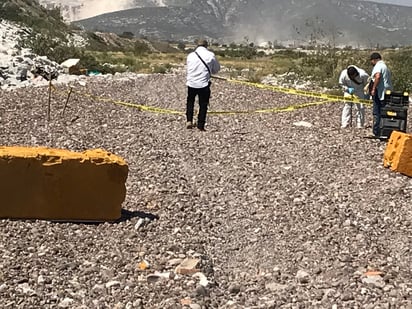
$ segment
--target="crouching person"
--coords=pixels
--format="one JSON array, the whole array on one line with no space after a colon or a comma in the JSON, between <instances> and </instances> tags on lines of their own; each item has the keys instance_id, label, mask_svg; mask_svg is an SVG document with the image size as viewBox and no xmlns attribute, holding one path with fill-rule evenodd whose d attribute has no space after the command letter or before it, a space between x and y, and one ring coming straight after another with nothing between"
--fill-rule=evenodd
<instances>
[{"instance_id":1,"label":"crouching person","mask_svg":"<svg viewBox=\"0 0 412 309\"><path fill-rule=\"evenodd\" d=\"M344 97L356 97L361 99L365 99L364 88L369 82L369 76L366 71L353 65L352 65L345 69L341 73L339 79L339 84L342 88L344 92ZM341 122L341 128L346 128L352 124L352 109L355 105L356 113L355 117L356 119L356 128L364 128L365 122L365 109L363 104L359 103L347 102L344 106L342 111Z\"/></svg>"}]
</instances>

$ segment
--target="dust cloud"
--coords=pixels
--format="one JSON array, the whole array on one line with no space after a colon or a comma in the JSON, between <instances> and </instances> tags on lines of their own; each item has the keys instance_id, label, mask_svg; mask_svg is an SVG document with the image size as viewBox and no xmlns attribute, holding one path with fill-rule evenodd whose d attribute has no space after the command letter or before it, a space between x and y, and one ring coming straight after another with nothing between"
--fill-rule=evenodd
<instances>
[{"instance_id":1,"label":"dust cloud","mask_svg":"<svg viewBox=\"0 0 412 309\"><path fill-rule=\"evenodd\" d=\"M134 0L115 0L117 1L109 0L89 0L83 2L81 6L76 10L71 19L76 20L84 19L102 14L128 9L135 7Z\"/></svg>"}]
</instances>

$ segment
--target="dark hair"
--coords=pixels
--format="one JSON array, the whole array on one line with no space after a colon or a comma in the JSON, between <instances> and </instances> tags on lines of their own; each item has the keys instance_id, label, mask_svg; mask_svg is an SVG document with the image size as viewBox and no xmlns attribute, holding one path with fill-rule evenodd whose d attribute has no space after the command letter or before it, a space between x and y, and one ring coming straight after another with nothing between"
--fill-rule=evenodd
<instances>
[{"instance_id":1,"label":"dark hair","mask_svg":"<svg viewBox=\"0 0 412 309\"><path fill-rule=\"evenodd\" d=\"M197 41L197 45L200 46L208 47L208 41L205 39L200 39Z\"/></svg>"},{"instance_id":2,"label":"dark hair","mask_svg":"<svg viewBox=\"0 0 412 309\"><path fill-rule=\"evenodd\" d=\"M370 60L378 60L382 59L381 55L379 53L375 52L376 53L372 53L370 56Z\"/></svg>"},{"instance_id":3,"label":"dark hair","mask_svg":"<svg viewBox=\"0 0 412 309\"><path fill-rule=\"evenodd\" d=\"M355 67L351 66L349 68L348 66L347 72L349 76L358 76L359 74L358 70Z\"/></svg>"},{"instance_id":4,"label":"dark hair","mask_svg":"<svg viewBox=\"0 0 412 309\"><path fill-rule=\"evenodd\" d=\"M347 74L350 80L356 84L359 85L362 84L355 79L355 78L360 75L358 71L354 66L351 66L347 68Z\"/></svg>"}]
</instances>

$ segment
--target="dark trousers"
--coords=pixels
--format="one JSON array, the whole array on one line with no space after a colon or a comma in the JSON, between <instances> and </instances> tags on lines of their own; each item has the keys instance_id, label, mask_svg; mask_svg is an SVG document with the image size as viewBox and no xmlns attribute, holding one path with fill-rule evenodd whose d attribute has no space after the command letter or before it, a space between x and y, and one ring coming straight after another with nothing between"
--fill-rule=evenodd
<instances>
[{"instance_id":1,"label":"dark trousers","mask_svg":"<svg viewBox=\"0 0 412 309\"><path fill-rule=\"evenodd\" d=\"M384 101L381 101L377 93L375 93L375 95L373 98L373 133L375 136L379 136L380 134L380 127L381 113L381 109L384 105Z\"/></svg>"},{"instance_id":2,"label":"dark trousers","mask_svg":"<svg viewBox=\"0 0 412 309\"><path fill-rule=\"evenodd\" d=\"M206 116L208 108L211 91L209 86L202 88L194 88L188 87L188 91L186 111L186 116L188 123L193 121L194 106L196 95L199 99L199 110L197 123L197 127L203 130L206 122Z\"/></svg>"}]
</instances>

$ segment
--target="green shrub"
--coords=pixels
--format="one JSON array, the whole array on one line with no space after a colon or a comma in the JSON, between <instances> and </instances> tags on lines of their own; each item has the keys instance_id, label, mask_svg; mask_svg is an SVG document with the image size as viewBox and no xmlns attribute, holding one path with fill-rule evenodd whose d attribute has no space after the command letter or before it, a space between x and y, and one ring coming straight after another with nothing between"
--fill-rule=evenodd
<instances>
[{"instance_id":1,"label":"green shrub","mask_svg":"<svg viewBox=\"0 0 412 309\"><path fill-rule=\"evenodd\" d=\"M166 64L162 65L157 65L153 66L152 71L153 73L157 73L164 74L170 72L172 65L170 64Z\"/></svg>"},{"instance_id":2,"label":"green shrub","mask_svg":"<svg viewBox=\"0 0 412 309\"><path fill-rule=\"evenodd\" d=\"M243 44L237 45L235 43L231 43L227 49L223 50L219 50L215 51L215 55L222 57L228 57L246 59L252 59L258 56L257 49L254 45L255 44L251 43L244 45Z\"/></svg>"},{"instance_id":3,"label":"green shrub","mask_svg":"<svg viewBox=\"0 0 412 309\"><path fill-rule=\"evenodd\" d=\"M246 77L249 82L256 83L261 83L264 76L263 76L261 72L253 70L249 70L246 75L247 75Z\"/></svg>"},{"instance_id":4,"label":"green shrub","mask_svg":"<svg viewBox=\"0 0 412 309\"><path fill-rule=\"evenodd\" d=\"M186 47L186 46L183 42L179 42L177 46L178 49L184 51Z\"/></svg>"},{"instance_id":5,"label":"green shrub","mask_svg":"<svg viewBox=\"0 0 412 309\"><path fill-rule=\"evenodd\" d=\"M392 73L392 77L393 87L395 91L406 91L410 92L412 89L412 78L411 74L412 62L412 54L410 49L403 49L405 50L400 50L389 55L388 54L387 64Z\"/></svg>"},{"instance_id":6,"label":"green shrub","mask_svg":"<svg viewBox=\"0 0 412 309\"><path fill-rule=\"evenodd\" d=\"M140 61L136 61L134 65L130 67L129 66L129 71L138 73L141 72L145 72L149 71L150 68L150 64L146 62Z\"/></svg>"},{"instance_id":7,"label":"green shrub","mask_svg":"<svg viewBox=\"0 0 412 309\"><path fill-rule=\"evenodd\" d=\"M135 55L142 55L149 52L150 50L149 46L146 43L137 41L134 43L134 47L133 51Z\"/></svg>"}]
</instances>

